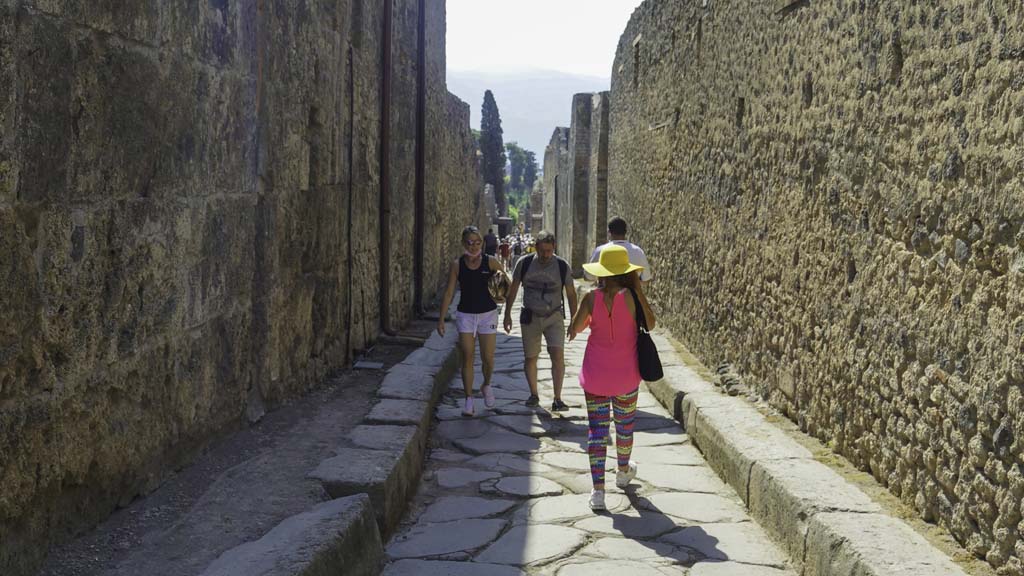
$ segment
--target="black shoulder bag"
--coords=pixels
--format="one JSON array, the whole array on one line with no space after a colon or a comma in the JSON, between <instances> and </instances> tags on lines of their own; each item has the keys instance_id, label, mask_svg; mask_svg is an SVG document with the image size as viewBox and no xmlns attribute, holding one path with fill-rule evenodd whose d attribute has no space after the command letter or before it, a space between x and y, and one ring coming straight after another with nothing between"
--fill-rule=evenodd
<instances>
[{"instance_id":1,"label":"black shoulder bag","mask_svg":"<svg viewBox=\"0 0 1024 576\"><path fill-rule=\"evenodd\" d=\"M643 308L635 291L630 287L636 310L636 321L638 330L637 345L639 371L643 381L654 382L663 379L663 370L656 346L648 330Z\"/></svg>"}]
</instances>

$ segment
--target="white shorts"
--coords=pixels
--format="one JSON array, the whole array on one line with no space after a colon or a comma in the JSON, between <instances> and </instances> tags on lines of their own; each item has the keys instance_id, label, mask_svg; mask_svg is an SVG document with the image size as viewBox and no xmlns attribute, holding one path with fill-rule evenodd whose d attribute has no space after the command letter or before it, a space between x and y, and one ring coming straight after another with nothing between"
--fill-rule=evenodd
<instances>
[{"instance_id":1,"label":"white shorts","mask_svg":"<svg viewBox=\"0 0 1024 576\"><path fill-rule=\"evenodd\" d=\"M496 309L491 311L477 314L467 313L457 311L455 317L455 321L459 334L497 334L497 324L498 310Z\"/></svg>"}]
</instances>

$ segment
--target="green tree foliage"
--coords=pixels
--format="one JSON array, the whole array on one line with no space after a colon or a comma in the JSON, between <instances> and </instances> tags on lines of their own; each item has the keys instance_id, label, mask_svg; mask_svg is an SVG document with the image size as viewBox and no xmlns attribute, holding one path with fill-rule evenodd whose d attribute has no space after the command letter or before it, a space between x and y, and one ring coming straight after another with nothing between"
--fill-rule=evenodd
<instances>
[{"instance_id":1,"label":"green tree foliage","mask_svg":"<svg viewBox=\"0 0 1024 576\"><path fill-rule=\"evenodd\" d=\"M495 198L499 215L508 215L507 201L504 189L506 157L503 142L500 114L494 96L490 90L485 90L482 108L480 135L481 165L484 183L494 185Z\"/></svg>"},{"instance_id":2,"label":"green tree foliage","mask_svg":"<svg viewBox=\"0 0 1024 576\"><path fill-rule=\"evenodd\" d=\"M523 176L523 184L528 193L532 191L537 178L538 166L535 153L531 151L524 151L525 157L525 164Z\"/></svg>"},{"instance_id":3,"label":"green tree foliage","mask_svg":"<svg viewBox=\"0 0 1024 576\"><path fill-rule=\"evenodd\" d=\"M506 197L509 208L509 215L518 220L520 215L525 219L530 216L529 203L529 197L537 177L538 168L535 154L522 148L515 142L510 142L505 145L505 150L508 161L508 176L505 183Z\"/></svg>"},{"instance_id":4,"label":"green tree foliage","mask_svg":"<svg viewBox=\"0 0 1024 576\"><path fill-rule=\"evenodd\" d=\"M526 151L519 147L516 142L510 142L505 145L506 152L510 166L509 174L510 178L510 190L514 193L520 192L523 188L524 181L523 181L526 159Z\"/></svg>"}]
</instances>

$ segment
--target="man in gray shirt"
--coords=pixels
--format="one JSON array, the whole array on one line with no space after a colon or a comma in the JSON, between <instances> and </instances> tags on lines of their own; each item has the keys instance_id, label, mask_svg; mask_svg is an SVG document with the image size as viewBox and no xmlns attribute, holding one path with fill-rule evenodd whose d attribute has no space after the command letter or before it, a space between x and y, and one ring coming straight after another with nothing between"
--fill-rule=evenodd
<instances>
[{"instance_id":1,"label":"man in gray shirt","mask_svg":"<svg viewBox=\"0 0 1024 576\"><path fill-rule=\"evenodd\" d=\"M539 405L537 377L541 340L545 340L552 365L552 376L554 392L552 411L563 411L568 409L561 397L565 369L564 360L564 349L566 333L563 290L568 297L569 305L569 319L575 315L578 303L577 296L567 262L555 254L555 239L552 233L541 230L535 241L536 252L520 259L516 265L505 308L504 327L508 334L512 328L511 309L521 284L524 288L523 304L520 318L525 359L524 368L531 394L526 403L527 407Z\"/></svg>"}]
</instances>

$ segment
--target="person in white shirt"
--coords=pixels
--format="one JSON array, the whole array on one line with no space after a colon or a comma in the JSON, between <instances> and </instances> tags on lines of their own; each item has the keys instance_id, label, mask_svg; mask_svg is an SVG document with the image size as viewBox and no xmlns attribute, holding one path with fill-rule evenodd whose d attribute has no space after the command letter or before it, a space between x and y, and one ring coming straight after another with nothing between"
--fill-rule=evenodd
<instances>
[{"instance_id":1,"label":"person in white shirt","mask_svg":"<svg viewBox=\"0 0 1024 576\"><path fill-rule=\"evenodd\" d=\"M626 240L627 228L626 221L620 217L614 217L608 223L608 236L610 241L605 244L598 246L593 252L589 262L598 262L601 252L605 247L615 245L623 246L628 252L630 264L643 267L640 277L645 286L653 279L653 272L644 252L640 247ZM585 276L590 280L597 280L587 272Z\"/></svg>"}]
</instances>

